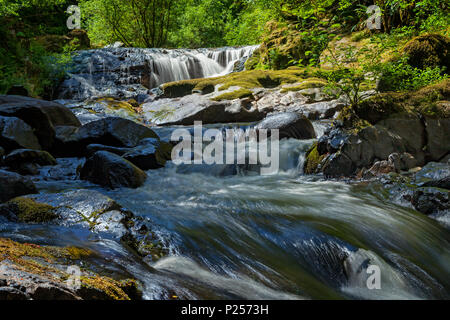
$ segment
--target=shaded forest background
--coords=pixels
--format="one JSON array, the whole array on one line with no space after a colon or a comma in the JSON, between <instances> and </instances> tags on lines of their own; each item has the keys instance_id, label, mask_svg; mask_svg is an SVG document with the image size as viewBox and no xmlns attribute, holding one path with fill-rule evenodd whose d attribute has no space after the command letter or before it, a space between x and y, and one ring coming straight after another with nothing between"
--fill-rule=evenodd
<instances>
[{"instance_id":1,"label":"shaded forest background","mask_svg":"<svg viewBox=\"0 0 450 320\"><path fill-rule=\"evenodd\" d=\"M36 96L51 97L53 88L63 75L74 50L86 48L97 48L119 41L131 47L195 48L263 44L248 68L281 69L291 66L319 66L320 56L336 35L351 34L356 38L376 37L394 47L418 35L430 33L449 36L449 13L448 2L435 0L228 0L80 0L0 0L0 93L5 92L14 84L23 84ZM72 3L81 7L81 29L86 30L88 36L68 30L66 24L69 14L65 11ZM368 31L366 27L367 7L374 4L380 7L382 15L381 29Z\"/></svg>"}]
</instances>

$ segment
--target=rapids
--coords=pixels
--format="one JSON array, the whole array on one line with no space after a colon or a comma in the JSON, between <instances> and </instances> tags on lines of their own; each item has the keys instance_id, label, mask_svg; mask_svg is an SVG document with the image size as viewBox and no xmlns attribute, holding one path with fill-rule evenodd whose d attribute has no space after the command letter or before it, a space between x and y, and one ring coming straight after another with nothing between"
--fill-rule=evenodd
<instances>
[{"instance_id":1,"label":"rapids","mask_svg":"<svg viewBox=\"0 0 450 320\"><path fill-rule=\"evenodd\" d=\"M36 184L41 192L53 192L81 188L97 190L109 196L128 209L150 221L157 236L169 250L169 255L156 262L144 261L131 253L119 243L102 234L92 234L83 229L49 225L26 225L3 221L0 225L0 237L57 245L74 245L90 248L99 254L91 262L98 268L118 275L135 277L143 284L145 299L168 299L176 297L193 299L232 298L255 299L409 299L450 298L450 234L444 226L420 213L389 202L380 191L371 185L325 180L319 176L305 176L302 171L305 153L314 141L284 140L280 141L280 170L277 174L262 176L250 170L230 170L219 165L186 165L178 167L170 163L165 168L149 171L146 184L137 189L120 189L109 191L83 181L71 179L69 174L66 179L52 179L52 170L44 169ZM214 75L231 72L235 62L249 54L254 47L243 49L194 50L190 51L112 48L82 53L77 71L66 82L66 89L80 77L87 83L67 91L62 96L82 100L95 94L102 95L109 90L116 92L132 87L142 90L139 81L128 74L127 82L123 84L119 61L126 61L122 69L131 69L137 65L145 65L151 82L155 86L167 81ZM370 265L377 265L381 272L381 288L369 290L366 285L369 275L366 271ZM74 170L83 160L58 159L64 170ZM174 128L156 128L157 133L166 141ZM327 124L317 122L313 124L319 137ZM214 125L224 128L236 125Z\"/></svg>"}]
</instances>

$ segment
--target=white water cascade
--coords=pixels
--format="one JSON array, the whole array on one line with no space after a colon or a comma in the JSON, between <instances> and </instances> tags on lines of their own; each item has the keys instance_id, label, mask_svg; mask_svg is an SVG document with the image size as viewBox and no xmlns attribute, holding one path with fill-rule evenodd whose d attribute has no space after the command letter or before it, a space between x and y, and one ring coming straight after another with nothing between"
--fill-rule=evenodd
<instances>
[{"instance_id":1,"label":"white water cascade","mask_svg":"<svg viewBox=\"0 0 450 320\"><path fill-rule=\"evenodd\" d=\"M210 49L172 49L115 48L113 47L94 50L80 51L74 58L74 67L68 74L67 78L60 87L59 99L63 99L69 97L81 100L94 97L105 96L134 97L140 94L148 94L148 90L159 86L167 82L224 75L236 71L243 71L244 63L258 46L247 46L245 47L229 47Z\"/></svg>"}]
</instances>

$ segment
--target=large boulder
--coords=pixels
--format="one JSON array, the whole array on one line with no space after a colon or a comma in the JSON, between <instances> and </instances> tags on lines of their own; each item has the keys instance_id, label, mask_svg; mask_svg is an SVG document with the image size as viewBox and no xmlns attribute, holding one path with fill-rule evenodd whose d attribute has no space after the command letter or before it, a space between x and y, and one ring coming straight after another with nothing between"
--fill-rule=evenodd
<instances>
[{"instance_id":1,"label":"large boulder","mask_svg":"<svg viewBox=\"0 0 450 320\"><path fill-rule=\"evenodd\" d=\"M137 188L144 184L147 177L145 172L140 169L130 162L115 154L105 151L100 151L95 153L92 157L87 160L81 171L80 175L81 179L89 181L111 189L122 187Z\"/></svg>"},{"instance_id":2,"label":"large boulder","mask_svg":"<svg viewBox=\"0 0 450 320\"><path fill-rule=\"evenodd\" d=\"M18 148L42 149L37 138L34 134L33 129L23 121L18 118L14 117L6 117L0 116L0 145L7 150L10 150Z\"/></svg>"},{"instance_id":3,"label":"large boulder","mask_svg":"<svg viewBox=\"0 0 450 320\"><path fill-rule=\"evenodd\" d=\"M68 191L60 193L53 193L30 195L15 198L0 206L0 215L4 215L11 220L17 220L28 223L44 223L48 222L70 228L85 229L93 233L103 233L116 240L121 241L140 255L157 260L168 252L152 231L152 226L144 218L137 216L106 195L94 190L79 189L74 191Z\"/></svg>"},{"instance_id":4,"label":"large boulder","mask_svg":"<svg viewBox=\"0 0 450 320\"><path fill-rule=\"evenodd\" d=\"M260 129L273 130L279 130L279 138L281 139L285 138L304 139L312 139L316 137L316 134L313 126L310 120L303 116L293 112L289 112L285 113L281 113L269 116L255 126L255 129L260 130Z\"/></svg>"},{"instance_id":5,"label":"large boulder","mask_svg":"<svg viewBox=\"0 0 450 320\"><path fill-rule=\"evenodd\" d=\"M89 249L74 247L54 247L33 243L19 243L10 239L0 238L0 245L4 254L0 259L0 300L118 300L141 299L137 286L137 282L133 279L116 280L98 273L98 268L94 272L90 263L85 263L94 253ZM72 285L68 280L73 274L74 267L79 265L83 266L80 270L80 286Z\"/></svg>"},{"instance_id":6,"label":"large boulder","mask_svg":"<svg viewBox=\"0 0 450 320\"><path fill-rule=\"evenodd\" d=\"M53 144L55 136L55 126L80 126L81 124L73 113L67 108L57 103L28 97L5 95L0 95L0 116L16 117L22 120L32 127L41 145L45 150L49 150Z\"/></svg>"},{"instance_id":7,"label":"large boulder","mask_svg":"<svg viewBox=\"0 0 450 320\"><path fill-rule=\"evenodd\" d=\"M146 138L153 138L158 139L157 134L151 129L145 126L129 120L117 117L110 117L88 123L79 128L73 127L57 128L57 143L54 148L56 153L63 153L73 155L77 155L84 154L86 147L91 144L99 144L117 147L126 147L130 148L138 145L140 141Z\"/></svg>"},{"instance_id":8,"label":"large boulder","mask_svg":"<svg viewBox=\"0 0 450 320\"><path fill-rule=\"evenodd\" d=\"M440 34L425 34L420 36L416 37L411 40L404 46L403 51L408 57L408 63L414 67L424 69L428 67L434 68L435 66L450 68L450 38Z\"/></svg>"},{"instance_id":9,"label":"large boulder","mask_svg":"<svg viewBox=\"0 0 450 320\"><path fill-rule=\"evenodd\" d=\"M34 184L31 180L16 173L11 172L3 170L0 170L0 202L4 202L18 196L37 193L37 190Z\"/></svg>"},{"instance_id":10,"label":"large boulder","mask_svg":"<svg viewBox=\"0 0 450 320\"><path fill-rule=\"evenodd\" d=\"M206 97L198 94L192 94L176 100L172 99L162 99L142 105L144 115L147 120L158 125L193 125L195 121L202 121L203 124L228 123L233 122L252 122L262 120L266 113L261 112L246 99L226 101L213 101Z\"/></svg>"}]
</instances>

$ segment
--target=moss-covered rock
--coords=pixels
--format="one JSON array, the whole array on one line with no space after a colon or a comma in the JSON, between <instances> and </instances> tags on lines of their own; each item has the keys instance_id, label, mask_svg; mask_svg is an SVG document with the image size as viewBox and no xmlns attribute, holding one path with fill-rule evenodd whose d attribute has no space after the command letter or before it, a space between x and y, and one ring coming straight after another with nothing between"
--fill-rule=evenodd
<instances>
[{"instance_id":1,"label":"moss-covered rock","mask_svg":"<svg viewBox=\"0 0 450 320\"><path fill-rule=\"evenodd\" d=\"M6 215L11 214L15 215L20 222L33 223L37 223L48 222L53 220L57 218L54 207L47 204L38 203L33 200L29 198L22 197L18 197L9 201L0 207L0 215Z\"/></svg>"},{"instance_id":2,"label":"moss-covered rock","mask_svg":"<svg viewBox=\"0 0 450 320\"><path fill-rule=\"evenodd\" d=\"M375 124L397 113L413 113L434 118L450 118L450 109L449 104L444 102L450 100L450 80L446 79L436 84L431 85L414 92L392 92L379 94L369 99L362 101L358 106L351 108L345 108L339 117L347 127L354 127L357 123L364 124L364 120L371 124Z\"/></svg>"},{"instance_id":3,"label":"moss-covered rock","mask_svg":"<svg viewBox=\"0 0 450 320\"><path fill-rule=\"evenodd\" d=\"M211 99L214 101L230 100L239 99L252 96L252 91L249 91L251 90L240 88L242 89L240 89L233 91L224 93L217 96Z\"/></svg>"},{"instance_id":4,"label":"moss-covered rock","mask_svg":"<svg viewBox=\"0 0 450 320\"><path fill-rule=\"evenodd\" d=\"M282 88L281 91L283 93L291 91L298 91L306 89L315 88L320 88L326 85L327 83L328 82L323 79L315 78L309 78L297 84L287 86Z\"/></svg>"},{"instance_id":5,"label":"moss-covered rock","mask_svg":"<svg viewBox=\"0 0 450 320\"><path fill-rule=\"evenodd\" d=\"M411 66L422 69L429 67L446 67L446 71L450 70L450 38L440 34L425 34L414 38L411 40L404 46L403 51L408 57L408 61Z\"/></svg>"},{"instance_id":6,"label":"moss-covered rock","mask_svg":"<svg viewBox=\"0 0 450 320\"><path fill-rule=\"evenodd\" d=\"M318 168L320 163L322 162L325 157L325 155L320 155L318 151L317 143L315 143L306 154L306 158L304 166L304 173L307 174L314 174L318 172Z\"/></svg>"},{"instance_id":7,"label":"moss-covered rock","mask_svg":"<svg viewBox=\"0 0 450 320\"><path fill-rule=\"evenodd\" d=\"M81 275L79 288L69 286L67 281L71 276L67 268L90 255L90 250L78 248L82 253L74 256L74 247L62 247L44 246L28 243L20 243L0 237L0 246L2 254L0 256L0 265L2 269L0 276L0 287L13 288L18 286L22 289L21 294L16 298L40 300L52 299L65 300L78 300L82 299L91 300L127 300L141 298L136 280L132 279L116 280L109 277L103 276L84 267L80 267ZM79 265L87 265L84 263Z\"/></svg>"},{"instance_id":8,"label":"moss-covered rock","mask_svg":"<svg viewBox=\"0 0 450 320\"><path fill-rule=\"evenodd\" d=\"M227 90L231 87L239 87L242 89L265 88L273 88L285 84L291 84L303 81L312 74L313 70L297 68L282 70L249 70L241 72L232 73L228 75L211 78L204 78L171 82L162 85L164 96L172 98L188 95L194 92L201 92L202 94L211 93L213 88L217 86L219 91Z\"/></svg>"}]
</instances>

